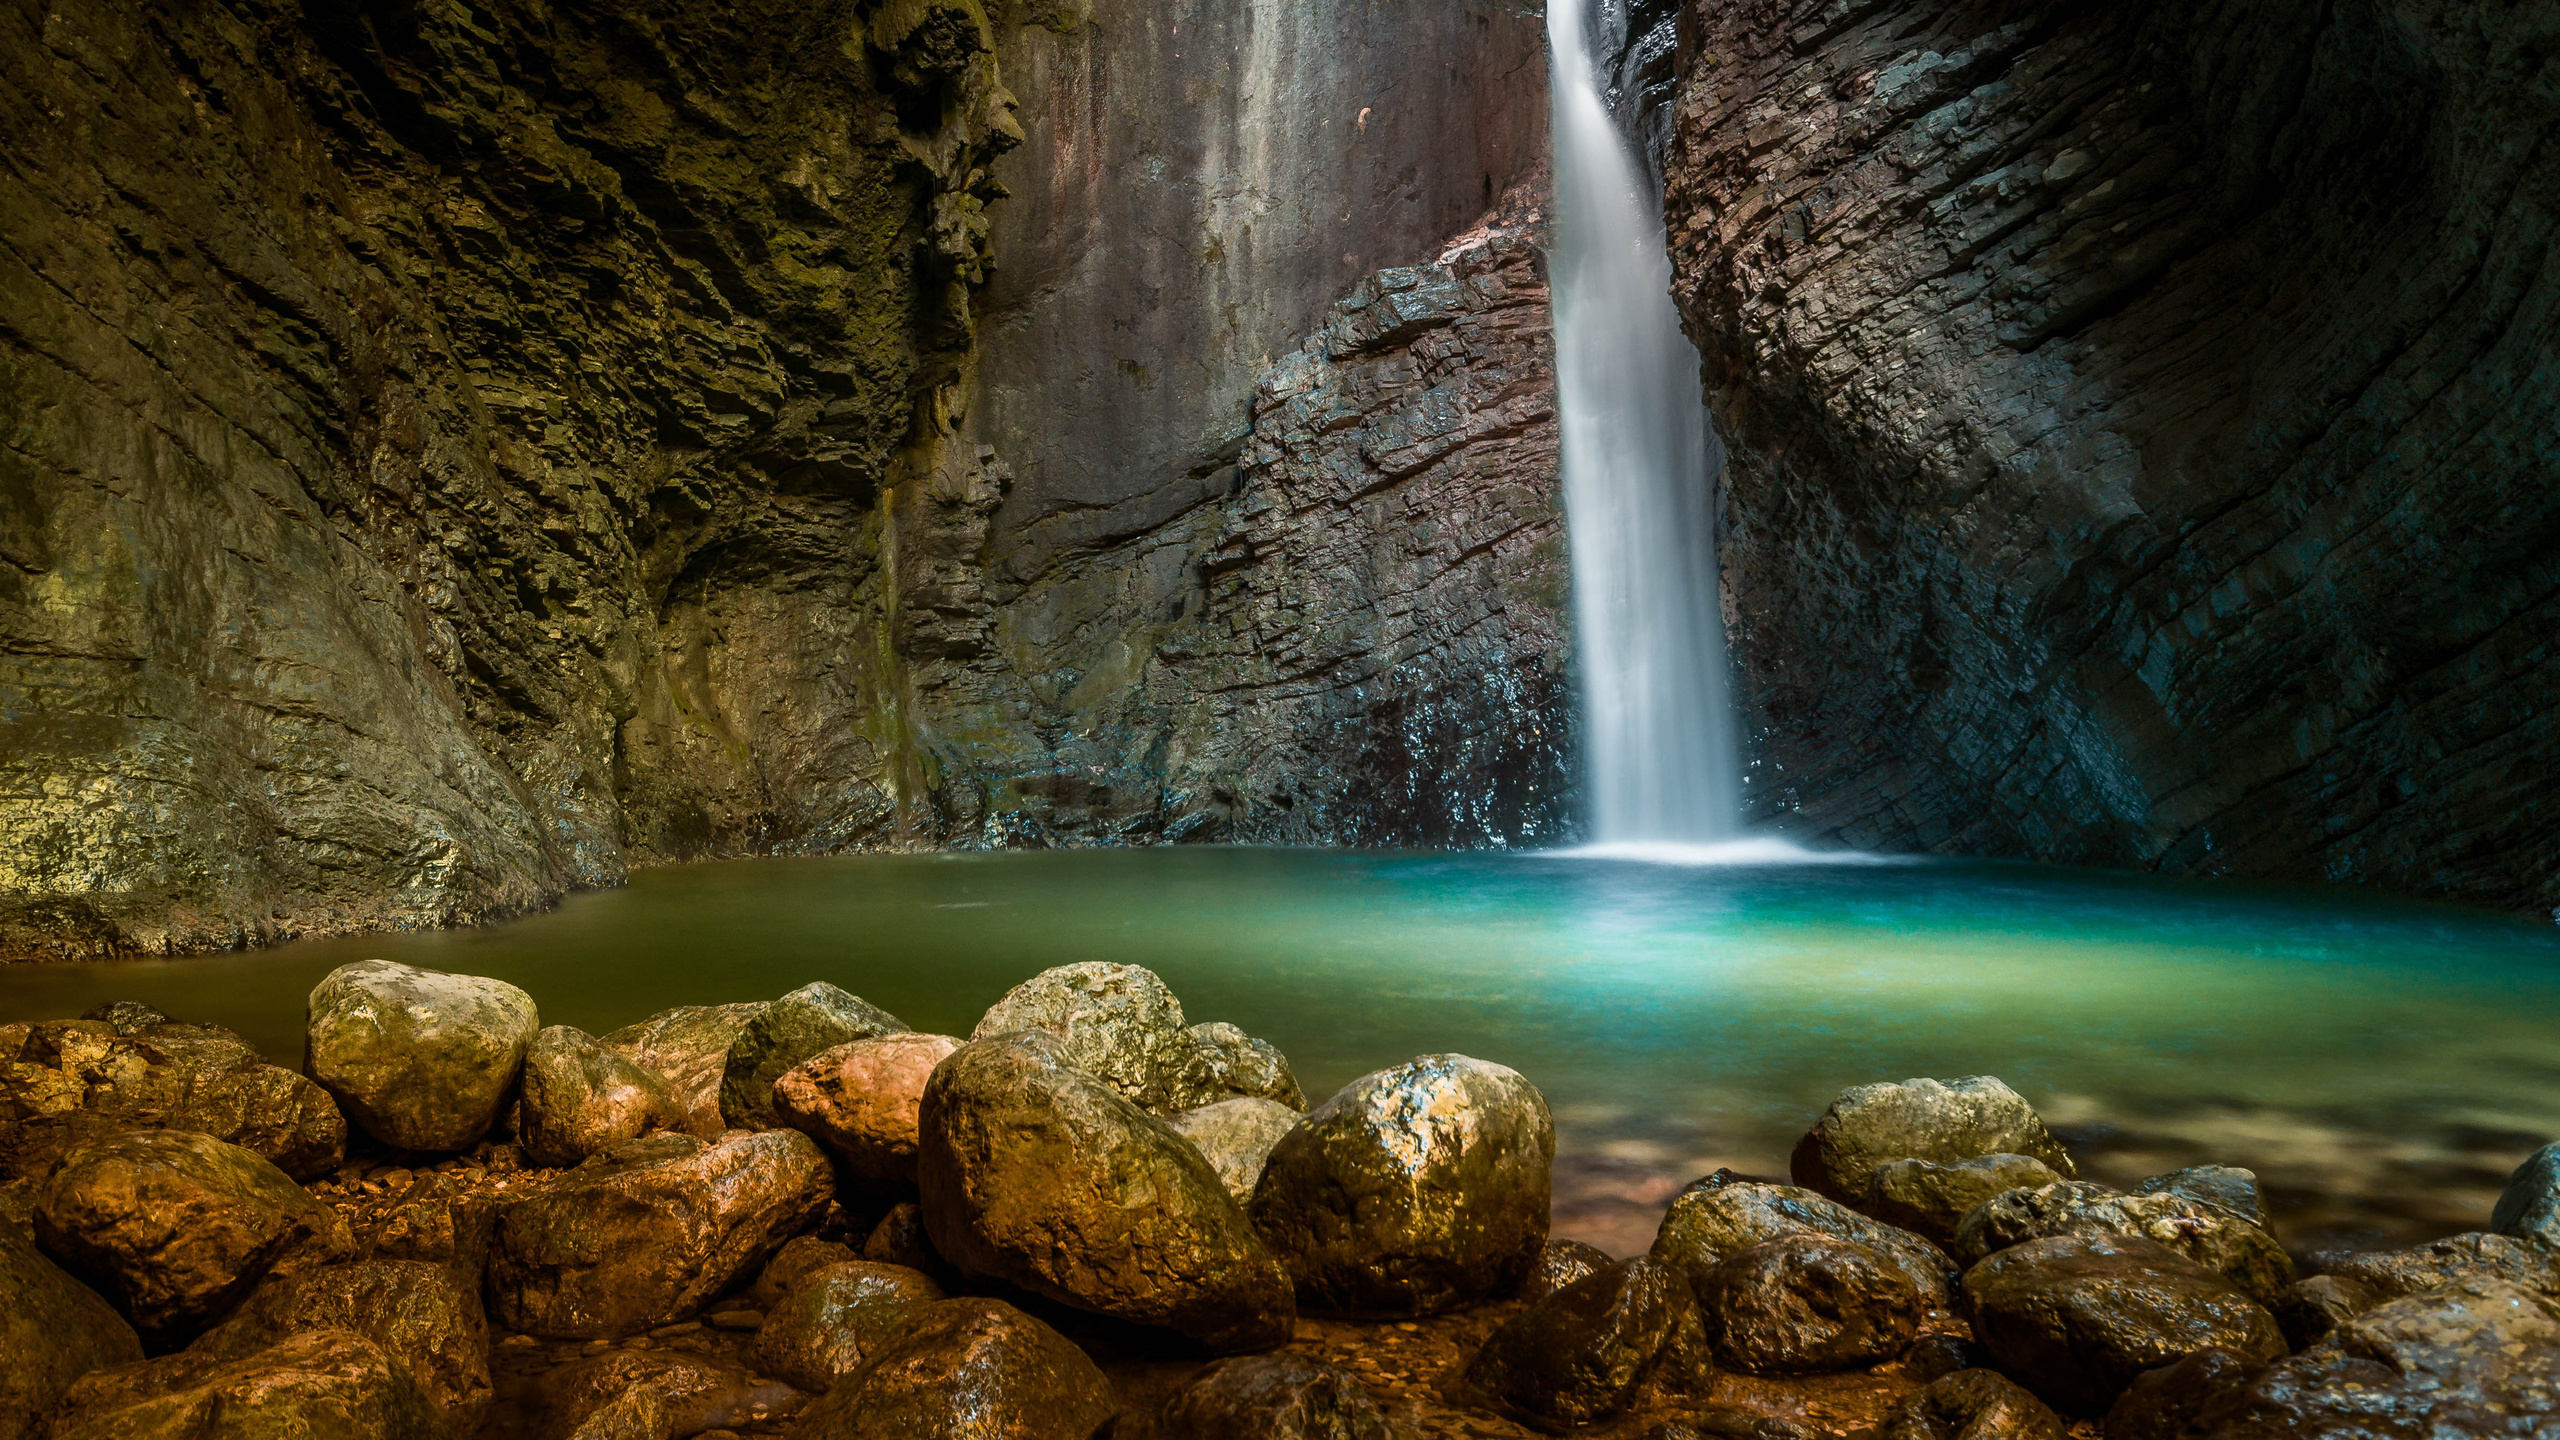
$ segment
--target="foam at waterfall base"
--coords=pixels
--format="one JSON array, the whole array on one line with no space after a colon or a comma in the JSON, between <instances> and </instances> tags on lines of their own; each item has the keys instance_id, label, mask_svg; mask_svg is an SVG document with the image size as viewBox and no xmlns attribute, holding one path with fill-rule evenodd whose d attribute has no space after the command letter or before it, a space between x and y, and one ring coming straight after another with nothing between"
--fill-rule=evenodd
<instances>
[{"instance_id":1,"label":"foam at waterfall base","mask_svg":"<svg viewBox=\"0 0 2560 1440\"><path fill-rule=\"evenodd\" d=\"M1777 836L1748 836L1709 842L1657 841L1616 841L1590 844L1554 853L1567 858L1602 859L1677 866L1734 866L1800 864L1890 864L1906 858L1853 851L1813 851Z\"/></svg>"}]
</instances>

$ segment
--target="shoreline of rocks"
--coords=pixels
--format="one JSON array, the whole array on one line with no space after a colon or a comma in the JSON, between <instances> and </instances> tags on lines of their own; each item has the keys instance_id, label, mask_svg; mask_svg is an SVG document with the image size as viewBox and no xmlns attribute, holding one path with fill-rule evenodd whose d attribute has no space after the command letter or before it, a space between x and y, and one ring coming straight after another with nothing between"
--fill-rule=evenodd
<instances>
[{"instance_id":1,"label":"shoreline of rocks","mask_svg":"<svg viewBox=\"0 0 2560 1440\"><path fill-rule=\"evenodd\" d=\"M1812 1122L1781 1181L1717 1170L1674 1197L1646 1254L1624 1259L1549 1233L1555 1124L1527 1077L1467 1055L1426 1055L1370 1073L1311 1106L1279 1050L1228 1023L1192 1024L1162 980L1135 965L1081 964L1041 972L1001 998L966 1037L927 1034L824 981L771 1001L674 1008L601 1036L542 1022L532 997L503 982L368 960L336 969L311 992L302 1071L271 1065L236 1035L121 1001L76 1020L0 1025L0 1354L0 1440L296 1435L674 1440L751 1435L1152 1440L1583 1433L1662 1439L1875 1435L1887 1440L2529 1434L2560 1425L2560 1143L2519 1167L2484 1232L2299 1266L2275 1235L2251 1171L2200 1165L2119 1189L2090 1181L2029 1102L1992 1077L1853 1086Z\"/></svg>"}]
</instances>

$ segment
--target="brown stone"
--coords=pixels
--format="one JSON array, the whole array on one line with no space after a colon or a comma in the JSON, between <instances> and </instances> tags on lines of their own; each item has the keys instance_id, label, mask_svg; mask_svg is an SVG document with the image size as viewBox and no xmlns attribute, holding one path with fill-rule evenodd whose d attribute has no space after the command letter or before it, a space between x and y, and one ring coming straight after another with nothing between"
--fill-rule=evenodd
<instances>
[{"instance_id":1,"label":"brown stone","mask_svg":"<svg viewBox=\"0 0 2560 1440\"><path fill-rule=\"evenodd\" d=\"M2262 1362L2285 1354L2285 1342L2271 1314L2224 1278L2148 1238L2104 1236L2037 1239L1998 1252L1965 1274L1965 1304L1978 1341L2004 1370L2066 1413L2103 1414L2136 1376L2208 1349L2225 1349L2244 1361Z\"/></svg>"},{"instance_id":2,"label":"brown stone","mask_svg":"<svg viewBox=\"0 0 2560 1440\"><path fill-rule=\"evenodd\" d=\"M1857 1369L1899 1356L1914 1340L1931 1301L1890 1256L1835 1236L1801 1232L1752 1245L1718 1263L1697 1288L1698 1299L1708 1312L1715 1357L1721 1365L1755 1374L1795 1374Z\"/></svg>"},{"instance_id":3,"label":"brown stone","mask_svg":"<svg viewBox=\"0 0 2560 1440\"><path fill-rule=\"evenodd\" d=\"M537 1033L524 1061L519 1142L535 1165L557 1168L572 1167L611 1145L662 1129L687 1129L690 1115L666 1082L571 1026L550 1026Z\"/></svg>"},{"instance_id":4,"label":"brown stone","mask_svg":"<svg viewBox=\"0 0 2560 1440\"><path fill-rule=\"evenodd\" d=\"M855 1380L834 1387L801 1415L796 1434L803 1440L1088 1440L1118 1409L1109 1383L1088 1357L1051 1328L1001 1301L969 1298L942 1301L926 1308L907 1335L885 1349Z\"/></svg>"},{"instance_id":5,"label":"brown stone","mask_svg":"<svg viewBox=\"0 0 2560 1440\"><path fill-rule=\"evenodd\" d=\"M917 1108L930 1073L961 1043L952 1037L909 1032L853 1041L823 1051L787 1071L774 1082L773 1106L777 1122L810 1135L839 1161L851 1181L880 1190L911 1191L915 1184Z\"/></svg>"},{"instance_id":6,"label":"brown stone","mask_svg":"<svg viewBox=\"0 0 2560 1440\"><path fill-rule=\"evenodd\" d=\"M759 1369L807 1392L821 1393L851 1375L914 1327L928 1306L947 1298L941 1287L921 1272L871 1261L851 1260L822 1266L795 1279L773 1302L755 1336L754 1352Z\"/></svg>"},{"instance_id":7,"label":"brown stone","mask_svg":"<svg viewBox=\"0 0 2560 1440\"><path fill-rule=\"evenodd\" d=\"M234 1360L188 1352L95 1372L76 1383L59 1404L52 1440L331 1440L443 1440L447 1432L439 1415L403 1367L365 1336L341 1329L319 1329L293 1335Z\"/></svg>"},{"instance_id":8,"label":"brown stone","mask_svg":"<svg viewBox=\"0 0 2560 1440\"><path fill-rule=\"evenodd\" d=\"M2042 1162L2026 1156L1998 1154L1944 1164L1915 1159L1889 1160L1870 1172L1867 1191L1854 1207L1863 1213L1951 1249L1964 1216L1983 1203L2014 1189L2040 1187L2057 1183L2062 1178Z\"/></svg>"},{"instance_id":9,"label":"brown stone","mask_svg":"<svg viewBox=\"0 0 2560 1440\"><path fill-rule=\"evenodd\" d=\"M1295 1353L1227 1358L1206 1367L1152 1410L1126 1413L1111 1427L1110 1440L1313 1440L1404 1440L1408 1432L1392 1424L1356 1375L1342 1367Z\"/></svg>"},{"instance_id":10,"label":"brown stone","mask_svg":"<svg viewBox=\"0 0 2560 1440\"><path fill-rule=\"evenodd\" d=\"M76 1379L93 1370L141 1360L143 1351L133 1328L104 1300L50 1262L11 1225L0 1223L0 1358L0 1440L42 1440L55 1404Z\"/></svg>"},{"instance_id":11,"label":"brown stone","mask_svg":"<svg viewBox=\"0 0 2560 1440\"><path fill-rule=\"evenodd\" d=\"M1972 1076L1950 1082L1924 1078L1852 1087L1835 1099L1795 1148L1790 1165L1795 1182L1839 1202L1853 1204L1865 1197L1875 1168L1892 1160L1917 1159L1944 1165L2000 1154L2026 1155L2068 1179L2078 1175L2071 1158L2024 1099L1996 1077Z\"/></svg>"},{"instance_id":12,"label":"brown stone","mask_svg":"<svg viewBox=\"0 0 2560 1440\"><path fill-rule=\"evenodd\" d=\"M1504 1410L1542 1428L1578 1427L1602 1420L1626 1408L1650 1368L1697 1305L1678 1271L1646 1257L1597 1270L1515 1314L1491 1335L1463 1371L1466 1385Z\"/></svg>"},{"instance_id":13,"label":"brown stone","mask_svg":"<svg viewBox=\"0 0 2560 1440\"><path fill-rule=\"evenodd\" d=\"M770 1002L744 1002L723 1005L674 1007L598 1038L607 1048L664 1079L687 1114L689 1130L703 1139L716 1139L728 1126L719 1109L719 1091L729 1051L747 1026Z\"/></svg>"},{"instance_id":14,"label":"brown stone","mask_svg":"<svg viewBox=\"0 0 2560 1440\"><path fill-rule=\"evenodd\" d=\"M362 1335L405 1370L454 1436L468 1436L476 1432L492 1397L488 1328L478 1292L458 1282L450 1268L427 1261L375 1260L356 1264L320 1266L267 1280L226 1319L191 1344L189 1353L217 1363L241 1360L305 1331L335 1329Z\"/></svg>"},{"instance_id":15,"label":"brown stone","mask_svg":"<svg viewBox=\"0 0 2560 1440\"><path fill-rule=\"evenodd\" d=\"M377 959L340 966L313 988L307 1006L305 1071L333 1095L353 1123L394 1149L455 1152L476 1144L496 1122L514 1090L539 1024L535 1003L523 990L495 979L436 972Z\"/></svg>"},{"instance_id":16,"label":"brown stone","mask_svg":"<svg viewBox=\"0 0 2560 1440\"><path fill-rule=\"evenodd\" d=\"M256 1153L299 1181L333 1170L343 1159L348 1126L333 1099L310 1079L269 1063L241 1037L219 1026L177 1024L134 1012L125 1028L101 1035L102 1021L31 1025L17 1047L0 1040L0 1121L16 1120L16 1136L3 1148L16 1153L12 1169L40 1175L81 1140L132 1128L166 1128L210 1135ZM73 1116L101 1123L75 1125Z\"/></svg>"},{"instance_id":17,"label":"brown stone","mask_svg":"<svg viewBox=\"0 0 2560 1440\"><path fill-rule=\"evenodd\" d=\"M2294 1262L2273 1235L2230 1210L2167 1191L2129 1195L2089 1182L2066 1182L2031 1190L2013 1190L1989 1199L1962 1219L1955 1248L1958 1258L1969 1263L2026 1240L2056 1236L2132 1235L2153 1240L2226 1277L2263 1304L2273 1304L2295 1280Z\"/></svg>"},{"instance_id":18,"label":"brown stone","mask_svg":"<svg viewBox=\"0 0 2560 1440\"><path fill-rule=\"evenodd\" d=\"M1855 1243L1889 1258L1933 1307L1950 1303L1958 1269L1947 1256L1922 1238L1860 1214L1803 1188L1748 1181L1728 1170L1720 1170L1688 1186L1669 1206L1650 1251L1654 1257L1679 1266L1695 1288L1703 1288L1710 1273L1726 1259L1764 1241L1797 1234L1823 1234Z\"/></svg>"},{"instance_id":19,"label":"brown stone","mask_svg":"<svg viewBox=\"0 0 2560 1440\"><path fill-rule=\"evenodd\" d=\"M2052 1409L2026 1389L1998 1373L1982 1369L1966 1369L1938 1378L1900 1406L1885 1429L1884 1440L2067 1440L2068 1426Z\"/></svg>"}]
</instances>

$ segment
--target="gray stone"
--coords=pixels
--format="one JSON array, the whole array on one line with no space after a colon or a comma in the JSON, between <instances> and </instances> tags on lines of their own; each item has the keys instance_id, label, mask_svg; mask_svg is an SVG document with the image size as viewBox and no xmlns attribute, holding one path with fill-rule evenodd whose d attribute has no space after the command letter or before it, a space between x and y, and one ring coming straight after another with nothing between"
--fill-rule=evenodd
<instances>
[{"instance_id":1,"label":"gray stone","mask_svg":"<svg viewBox=\"0 0 2560 1440\"><path fill-rule=\"evenodd\" d=\"M1254 1223L1288 1268L1302 1303L1343 1314L1424 1315L1515 1289L1527 1278L1547 1240L1554 1147L1554 1125L1542 1094L1516 1071L1461 1055L1430 1055L1357 1079L1307 1114L1272 1150L1250 1208Z\"/></svg>"},{"instance_id":2,"label":"gray stone","mask_svg":"<svg viewBox=\"0 0 2560 1440\"><path fill-rule=\"evenodd\" d=\"M685 1318L757 1270L790 1238L815 1225L833 1198L833 1174L822 1152L806 1136L788 1130L727 1137L711 1145L687 1134L663 1133L613 1146L541 1189L498 1205L489 1242L488 1293L493 1316L511 1329L567 1338L617 1338Z\"/></svg>"},{"instance_id":3,"label":"gray stone","mask_svg":"<svg viewBox=\"0 0 2560 1440\"><path fill-rule=\"evenodd\" d=\"M1936 1379L1898 1407L1884 1430L1884 1440L2067 1440L2068 1428L2062 1418L2030 1391L1992 1370L1963 1369Z\"/></svg>"},{"instance_id":4,"label":"gray stone","mask_svg":"<svg viewBox=\"0 0 2560 1440\"><path fill-rule=\"evenodd\" d=\"M687 1128L690 1115L665 1081L571 1026L550 1026L537 1033L524 1062L518 1141L535 1165L568 1168L617 1143L659 1130Z\"/></svg>"},{"instance_id":5,"label":"gray stone","mask_svg":"<svg viewBox=\"0 0 2560 1440\"><path fill-rule=\"evenodd\" d=\"M1862 1368L1898 1357L1911 1345L1934 1301L1889 1255L1828 1234L1796 1233L1761 1242L1724 1259L1695 1290L1711 1318L1710 1330L1716 1361L1725 1367L1759 1375L1805 1374Z\"/></svg>"},{"instance_id":6,"label":"gray stone","mask_svg":"<svg viewBox=\"0 0 2560 1440\"><path fill-rule=\"evenodd\" d=\"M2232 1211L2169 1191L2130 1196L2090 1182L2065 1182L2033 1190L2013 1190L1985 1202L1964 1218L1954 1249L1961 1260L1972 1264L2003 1248L2029 1240L2057 1236L2131 1235L2149 1238L2224 1276L2263 1304L2273 1304L2296 1279L2292 1259L2274 1237Z\"/></svg>"},{"instance_id":7,"label":"gray stone","mask_svg":"<svg viewBox=\"0 0 2560 1440\"><path fill-rule=\"evenodd\" d=\"M2021 1155L1997 1154L1946 1164L1910 1159L1887 1161L1871 1171L1868 1189L1856 1207L1870 1216L1923 1237L1943 1247L1953 1248L1961 1220L1976 1206L2011 1189L2040 1187L2058 1182L2062 1178L2041 1161Z\"/></svg>"},{"instance_id":8,"label":"gray stone","mask_svg":"<svg viewBox=\"0 0 2560 1440\"><path fill-rule=\"evenodd\" d=\"M2104 1235L2039 1239L2002 1250L1970 1269L1963 1278L1966 1310L1978 1341L2003 1369L2066 1413L2101 1415L2138 1375L2208 1349L2224 1349L2246 1362L2264 1362L2286 1354L2284 1338L2267 1310L2225 1279L2152 1240L2137 1237Z\"/></svg>"},{"instance_id":9,"label":"gray stone","mask_svg":"<svg viewBox=\"0 0 2560 1440\"><path fill-rule=\"evenodd\" d=\"M1496 1329L1466 1366L1463 1383L1497 1407L1540 1428L1559 1429L1588 1425L1625 1410L1647 1373L1686 1320L1694 1320L1696 1304L1686 1280L1675 1270L1649 1258L1613 1263L1522 1309Z\"/></svg>"},{"instance_id":10,"label":"gray stone","mask_svg":"<svg viewBox=\"0 0 2560 1440\"><path fill-rule=\"evenodd\" d=\"M2065 1179L2078 1175L2071 1158L2023 1098L1994 1076L1972 1076L1950 1082L1924 1078L1851 1087L1836 1099L1794 1149L1790 1169L1798 1184L1845 1204L1863 1199L1875 1167L1893 1160L1915 1159L1947 1164L1998 1154L2018 1154L2040 1161Z\"/></svg>"},{"instance_id":11,"label":"gray stone","mask_svg":"<svg viewBox=\"0 0 2560 1440\"><path fill-rule=\"evenodd\" d=\"M91 1371L141 1360L143 1351L133 1328L104 1300L47 1260L14 1226L0 1222L0 1357L0 1440L43 1440L55 1404L78 1378Z\"/></svg>"},{"instance_id":12,"label":"gray stone","mask_svg":"<svg viewBox=\"0 0 2560 1440\"><path fill-rule=\"evenodd\" d=\"M754 1353L759 1369L810 1393L822 1393L852 1374L913 1328L929 1305L947 1298L941 1287L921 1272L876 1262L850 1259L809 1270L786 1287L773 1303L755 1336Z\"/></svg>"},{"instance_id":13,"label":"gray stone","mask_svg":"<svg viewBox=\"0 0 2560 1440\"><path fill-rule=\"evenodd\" d=\"M1217 1352L1264 1349L1287 1341L1295 1321L1288 1276L1200 1153L1163 1123L1067 1060L1065 1043L1040 1032L1011 1031L964 1046L934 1070L920 1106L918 1175L922 1217L935 1251L966 1274L997 1279L1092 1313L1173 1330Z\"/></svg>"},{"instance_id":14,"label":"gray stone","mask_svg":"<svg viewBox=\"0 0 2560 1440\"><path fill-rule=\"evenodd\" d=\"M1109 1383L1089 1358L1050 1327L999 1300L966 1298L941 1301L926 1308L907 1335L891 1344L854 1378L837 1385L802 1414L794 1431L799 1440L1088 1440L1119 1409Z\"/></svg>"},{"instance_id":15,"label":"gray stone","mask_svg":"<svg viewBox=\"0 0 2560 1440\"><path fill-rule=\"evenodd\" d=\"M488 1328L477 1289L459 1283L450 1268L427 1261L375 1260L355 1264L322 1266L267 1280L224 1320L191 1344L189 1354L217 1363L239 1362L305 1331L332 1329L360 1334L405 1371L454 1436L474 1435L492 1397Z\"/></svg>"},{"instance_id":16,"label":"gray stone","mask_svg":"<svg viewBox=\"0 0 2560 1440\"><path fill-rule=\"evenodd\" d=\"M1125 1413L1112 1425L1108 1440L1392 1440L1407 1440L1408 1432L1392 1424L1354 1373L1342 1367L1294 1353L1224 1358L1204 1368L1153 1409Z\"/></svg>"},{"instance_id":17,"label":"gray stone","mask_svg":"<svg viewBox=\"0 0 2560 1440\"><path fill-rule=\"evenodd\" d=\"M1688 1186L1670 1205L1650 1250L1654 1257L1677 1266L1695 1288L1704 1286L1710 1273L1726 1259L1754 1245L1795 1234L1824 1234L1859 1244L1884 1256L1911 1281L1932 1309L1950 1304L1958 1271L1946 1255L1920 1237L1855 1212L1806 1189L1747 1181L1725 1169Z\"/></svg>"},{"instance_id":18,"label":"gray stone","mask_svg":"<svg viewBox=\"0 0 2560 1440\"><path fill-rule=\"evenodd\" d=\"M2521 1163L2510 1178L2495 1207L2490 1228L2493 1233L2533 1241L2560 1249L2560 1141L2541 1148Z\"/></svg>"},{"instance_id":19,"label":"gray stone","mask_svg":"<svg viewBox=\"0 0 2560 1440\"><path fill-rule=\"evenodd\" d=\"M778 1126L773 1103L773 1085L786 1072L820 1052L848 1042L907 1031L909 1027L868 1002L826 982L813 982L764 1007L743 1027L726 1056L719 1094L720 1112L732 1127L769 1130Z\"/></svg>"},{"instance_id":20,"label":"gray stone","mask_svg":"<svg viewBox=\"0 0 2560 1440\"><path fill-rule=\"evenodd\" d=\"M729 1052L745 1029L771 1002L756 1001L710 1006L677 1006L598 1038L607 1048L664 1079L687 1114L689 1130L703 1139L716 1139L728 1126L720 1110L719 1095Z\"/></svg>"},{"instance_id":21,"label":"gray stone","mask_svg":"<svg viewBox=\"0 0 2560 1440\"><path fill-rule=\"evenodd\" d=\"M2271 1228L2271 1219L2257 1175L2246 1168L2206 1164L2143 1179L2133 1188L2136 1194L2173 1193L2227 1210L2265 1230Z\"/></svg>"},{"instance_id":22,"label":"gray stone","mask_svg":"<svg viewBox=\"0 0 2560 1440\"><path fill-rule=\"evenodd\" d=\"M348 1329L319 1329L298 1333L239 1358L224 1359L188 1352L94 1372L76 1383L60 1404L51 1440L388 1440L446 1440L443 1420L404 1367L372 1341Z\"/></svg>"},{"instance_id":23,"label":"gray stone","mask_svg":"<svg viewBox=\"0 0 2560 1440\"><path fill-rule=\"evenodd\" d=\"M527 1052L540 1026L534 1002L524 991L500 981L424 970L380 959L341 965L315 987L308 1001L305 1070L336 1098L352 1123L394 1148L435 1152L467 1149L487 1134L515 1087Z\"/></svg>"},{"instance_id":24,"label":"gray stone","mask_svg":"<svg viewBox=\"0 0 2560 1440\"><path fill-rule=\"evenodd\" d=\"M1249 1204L1271 1150L1300 1119L1300 1112L1276 1101L1239 1096L1168 1116L1167 1125L1198 1149L1239 1204Z\"/></svg>"},{"instance_id":25,"label":"gray stone","mask_svg":"<svg viewBox=\"0 0 2560 1440\"><path fill-rule=\"evenodd\" d=\"M189 1132L152 1130L121 1135L77 1150L39 1191L34 1236L51 1258L112 1301L155 1347L181 1343L227 1312L269 1273L349 1259L353 1243L343 1220L276 1168L247 1150Z\"/></svg>"}]
</instances>

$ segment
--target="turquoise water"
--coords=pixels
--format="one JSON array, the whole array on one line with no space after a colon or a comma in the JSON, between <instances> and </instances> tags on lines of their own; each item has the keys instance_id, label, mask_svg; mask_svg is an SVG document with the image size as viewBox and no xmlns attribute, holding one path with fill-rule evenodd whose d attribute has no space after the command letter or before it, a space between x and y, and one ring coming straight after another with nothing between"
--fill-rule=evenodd
<instances>
[{"instance_id":1,"label":"turquoise water","mask_svg":"<svg viewBox=\"0 0 2560 1440\"><path fill-rule=\"evenodd\" d=\"M1714 1164L1779 1174L1793 1139L1841 1086L1914 1075L1999 1074L2045 1108L2101 1176L2121 1179L2206 1158L2253 1166L2270 1181L2296 1248L2478 1228L2507 1166L2560 1129L2560 927L2322 887L2274 888L1971 862L1685 866L1552 855L1432 855L1203 848L754 861L642 871L623 889L572 896L554 911L486 929L302 942L260 951L166 962L0 967L0 1020L68 1015L120 996L236 1027L287 1064L298 1060L302 996L332 966L367 955L502 977L531 991L547 1019L602 1032L669 1005L769 997L813 979L834 980L924 1029L963 1034L1002 991L1043 967L1087 959L1140 963L1164 975L1195 1020L1229 1019L1283 1047L1312 1095L1412 1054L1452 1049L1509 1064L1543 1087L1560 1119L1559 1227L1622 1249L1640 1246L1671 1190Z\"/></svg>"}]
</instances>

